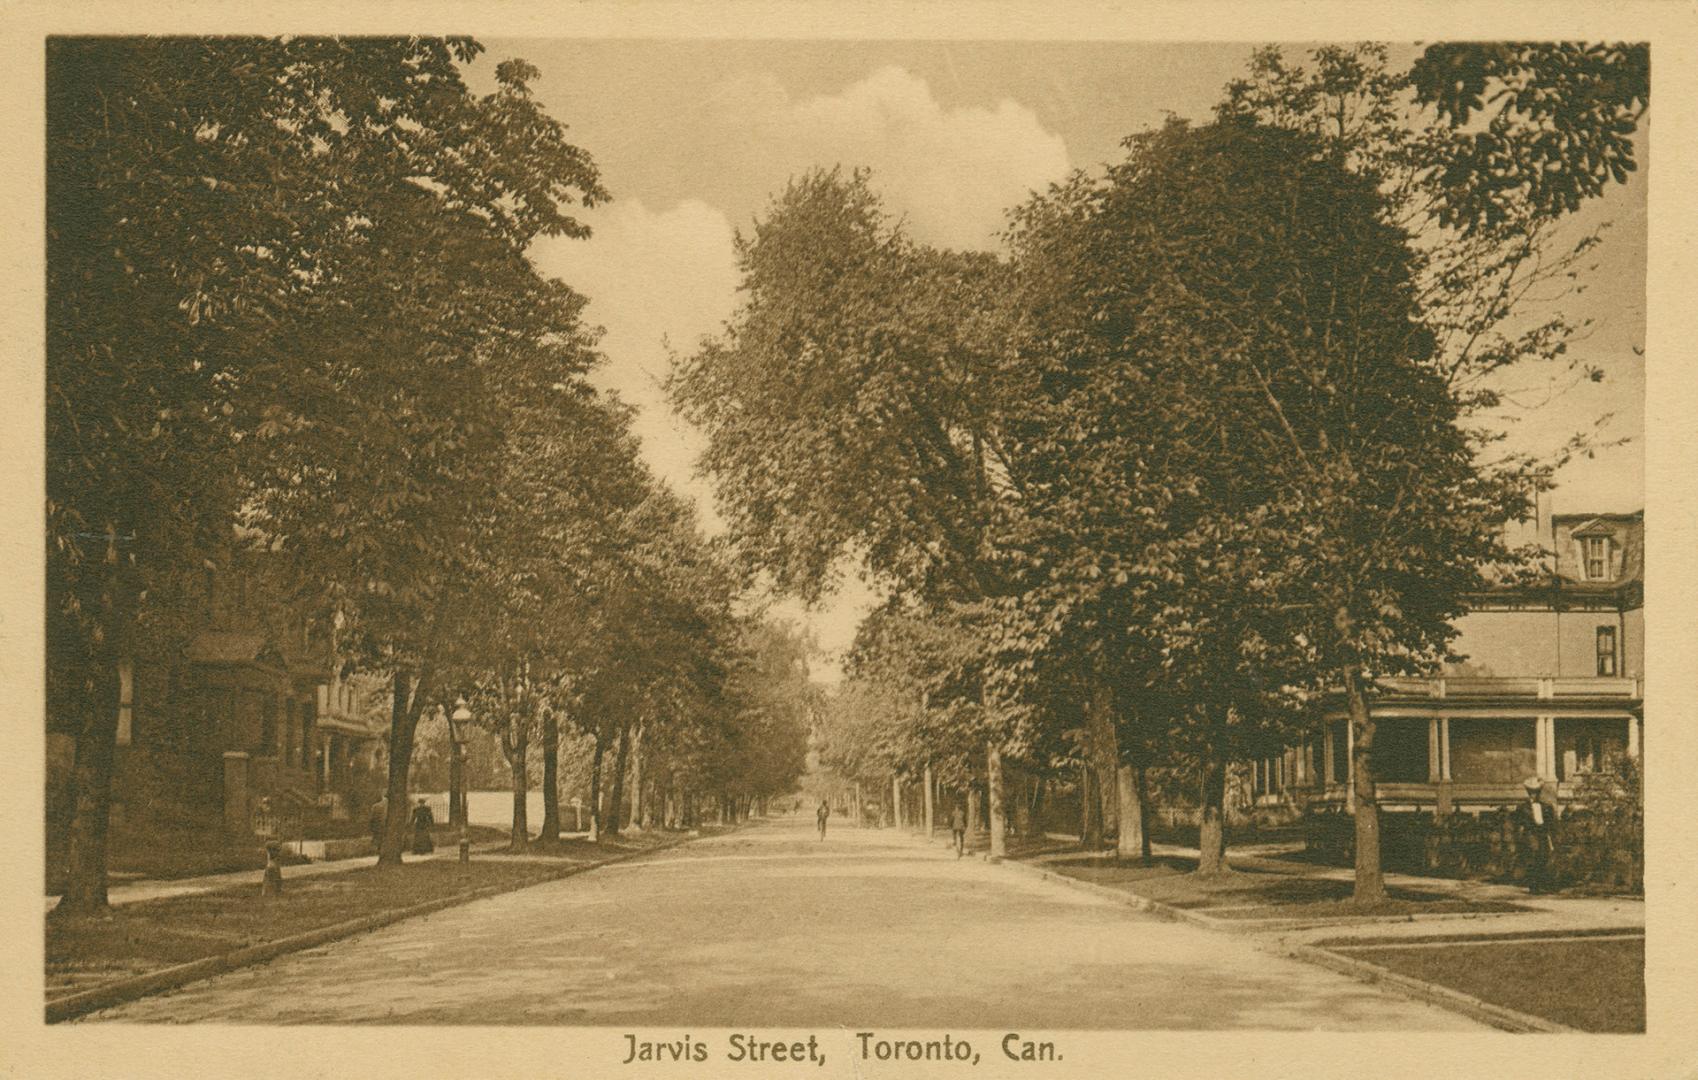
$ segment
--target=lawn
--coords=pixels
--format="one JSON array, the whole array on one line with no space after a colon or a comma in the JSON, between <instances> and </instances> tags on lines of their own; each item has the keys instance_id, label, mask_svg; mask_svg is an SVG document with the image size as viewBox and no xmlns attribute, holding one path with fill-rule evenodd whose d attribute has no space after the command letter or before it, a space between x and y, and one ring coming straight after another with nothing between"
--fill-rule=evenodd
<instances>
[{"instance_id":1,"label":"lawn","mask_svg":"<svg viewBox=\"0 0 1698 1080\"><path fill-rule=\"evenodd\" d=\"M1644 937L1602 939L1578 937L1559 940L1478 940L1405 948L1330 946L1335 952L1403 974L1469 994L1488 1002L1589 1032L1638 1033L1645 1032Z\"/></svg>"},{"instance_id":2,"label":"lawn","mask_svg":"<svg viewBox=\"0 0 1698 1080\"><path fill-rule=\"evenodd\" d=\"M559 871L531 862L479 858L464 868L454 860L420 861L389 869L365 868L286 881L280 898L261 899L257 883L248 887L121 905L100 917L46 918L46 978L49 997L320 928L389 909L403 908L493 885L509 887L546 879Z\"/></svg>"},{"instance_id":3,"label":"lawn","mask_svg":"<svg viewBox=\"0 0 1698 1080\"><path fill-rule=\"evenodd\" d=\"M1237 870L1206 879L1192 875L1196 860L1185 857L1161 857L1148 865L1103 858L1086 858L1045 863L1045 868L1063 875L1124 890L1176 908L1197 910L1228 919L1274 919L1361 916L1397 917L1420 914L1505 913L1527 910L1517 905L1500 901L1463 900L1446 893L1388 885L1386 903L1361 908L1350 902L1353 882L1260 870Z\"/></svg>"}]
</instances>

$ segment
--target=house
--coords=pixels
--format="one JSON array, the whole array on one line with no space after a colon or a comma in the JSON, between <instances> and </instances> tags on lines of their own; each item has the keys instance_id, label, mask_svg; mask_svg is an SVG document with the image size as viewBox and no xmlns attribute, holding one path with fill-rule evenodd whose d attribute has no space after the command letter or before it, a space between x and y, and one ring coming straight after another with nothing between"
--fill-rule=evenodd
<instances>
[{"instance_id":1,"label":"house","mask_svg":"<svg viewBox=\"0 0 1698 1080\"><path fill-rule=\"evenodd\" d=\"M1644 631L1643 605L1644 511L1621 514L1563 514L1550 517L1547 569L1534 584L1501 587L1476 597L1456 625L1460 634L1452 649L1466 658L1430 678L1381 678L1374 692L1376 796L1384 811L1477 811L1520 802L1529 776L1546 780L1546 799L1560 804L1575 798L1581 779L1617 754L1636 757L1642 750ZM1333 701L1313 737L1252 764L1252 793L1257 806L1350 805L1351 730L1341 701Z\"/></svg>"},{"instance_id":2,"label":"house","mask_svg":"<svg viewBox=\"0 0 1698 1080\"><path fill-rule=\"evenodd\" d=\"M138 640L135 656L121 662L110 819L116 846L144 836L173 843L251 842L256 835L276 835L324 819L361 813L383 765L382 725L356 714L346 672L334 664L334 635L312 635L266 591L264 555L247 550L232 558L228 571L182 599L180 630ZM62 847L71 812L75 719L49 707L47 741L47 825L49 857Z\"/></svg>"}]
</instances>

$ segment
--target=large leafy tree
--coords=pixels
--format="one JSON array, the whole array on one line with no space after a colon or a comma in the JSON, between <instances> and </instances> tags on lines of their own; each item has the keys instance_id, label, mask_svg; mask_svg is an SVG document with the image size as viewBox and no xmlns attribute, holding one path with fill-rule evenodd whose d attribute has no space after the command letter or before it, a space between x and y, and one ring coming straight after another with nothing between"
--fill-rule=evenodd
<instances>
[{"instance_id":1,"label":"large leafy tree","mask_svg":"<svg viewBox=\"0 0 1698 1080\"><path fill-rule=\"evenodd\" d=\"M951 604L975 605L1003 589L990 540L999 506L1017 498L1025 479L998 431L998 372L1011 356L1003 305L1006 267L990 256L937 251L917 244L884 215L864 173L813 172L794 181L737 247L745 300L725 332L678 362L669 385L676 403L709 436L701 467L715 478L734 546L749 566L769 574L778 587L812 600L828 589L845 558L856 556L895 593L941 610ZM992 783L1000 783L997 710L985 709Z\"/></svg>"},{"instance_id":2,"label":"large leafy tree","mask_svg":"<svg viewBox=\"0 0 1698 1080\"><path fill-rule=\"evenodd\" d=\"M402 550L447 547L426 523L421 497L482 448L477 422L465 423L475 360L506 328L488 306L456 304L457 293L500 248L515 256L535 234L582 234L566 207L602 196L592 163L528 97L526 65L502 64L497 93L471 95L460 72L482 49L469 39L106 39L55 39L49 53L48 456L50 623L56 707L80 713L67 913L104 905L105 830L120 659L150 605L169 606L163 585L221 554L233 520L279 482L297 485L320 505L272 528L324 541L308 550L342 566L344 540L392 564ZM427 594L367 564L351 575L320 575L352 595L423 600ZM377 633L408 691L421 654L395 634ZM404 767L417 701L401 693L393 737ZM295 466L249 455L265 439L307 450ZM344 448L360 441L385 455L361 459Z\"/></svg>"},{"instance_id":3,"label":"large leafy tree","mask_svg":"<svg viewBox=\"0 0 1698 1080\"><path fill-rule=\"evenodd\" d=\"M1348 514L1423 504L1438 533L1409 517L1410 525L1361 532L1375 546L1346 552L1330 532L1328 558L1362 558L1357 571L1338 575L1305 635L1331 668L1338 660L1355 730L1357 898L1370 902L1382 894L1372 782L1372 727L1362 670L1400 671L1447 640L1424 629L1478 579L1459 564L1433 566L1423 553L1454 539L1484 565L1511 561L1511 553L1481 541L1495 521L1520 515L1520 495L1549 483L1556 466L1588 443L1582 432L1551 460L1516 454L1492 460L1487 449L1497 438L1478 419L1502 403L1494 375L1519 364L1566 362L1596 380L1602 370L1582 365L1569 349L1582 327L1555 305L1576 290L1586 253L1600 240L1595 229L1571 244L1558 243L1560 220L1635 168L1632 136L1648 105L1648 50L1641 46L1560 44L1431 45L1407 74L1390 72L1381 46L1323 47L1299 65L1274 48L1257 53L1249 77L1230 86L1219 115L1306 133L1320 141L1322 152L1380 194L1379 219L1406 232L1417 322L1429 341L1415 354L1421 369L1402 378L1418 388L1435 379L1446 391L1425 418L1446 436L1419 445L1436 456L1430 464L1388 441L1376 451L1362 445L1343 455L1298 453L1305 436L1290 428L1288 461L1306 476L1304 491L1330 497ZM1426 594L1403 576L1413 570L1435 575ZM1419 423L1422 413L1397 410L1395 420ZM1460 485L1447 496L1444 477Z\"/></svg>"}]
</instances>

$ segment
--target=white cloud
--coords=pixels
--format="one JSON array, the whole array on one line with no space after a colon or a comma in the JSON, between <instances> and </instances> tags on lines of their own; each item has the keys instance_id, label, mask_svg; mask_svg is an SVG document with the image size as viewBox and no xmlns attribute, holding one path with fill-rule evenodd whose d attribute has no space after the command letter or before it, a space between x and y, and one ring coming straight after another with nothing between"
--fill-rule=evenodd
<instances>
[{"instance_id":1,"label":"white cloud","mask_svg":"<svg viewBox=\"0 0 1698 1080\"><path fill-rule=\"evenodd\" d=\"M1063 138L1045 129L1032 109L1005 98L992 107L945 108L926 81L898 67L885 67L834 95L795 100L771 77L747 77L726 83L716 92L709 120L722 146L753 157L769 191L777 192L787 178L814 166L868 167L890 210L905 216L915 237L938 246L980 249L994 247L1006 210L1069 172L1069 162Z\"/></svg>"},{"instance_id":2,"label":"white cloud","mask_svg":"<svg viewBox=\"0 0 1698 1080\"><path fill-rule=\"evenodd\" d=\"M707 524L717 528L709 487L692 477L694 459L702 444L702 436L669 410L662 385L668 366L667 343L677 350L688 350L703 336L716 332L734 308L736 278L731 227L723 213L698 201L686 201L666 211L654 212L639 202L616 203L583 215L594 231L589 240L544 239L533 246L531 254L542 272L562 279L590 298L586 320L606 329L600 347L608 359L591 380L640 408L636 426L648 464L678 491L694 496Z\"/></svg>"}]
</instances>

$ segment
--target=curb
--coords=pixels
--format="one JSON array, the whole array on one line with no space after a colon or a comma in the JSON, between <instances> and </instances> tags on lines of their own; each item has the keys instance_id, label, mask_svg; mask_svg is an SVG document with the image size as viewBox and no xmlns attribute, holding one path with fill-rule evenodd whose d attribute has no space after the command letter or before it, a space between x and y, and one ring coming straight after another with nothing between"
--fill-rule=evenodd
<instances>
[{"instance_id":1,"label":"curb","mask_svg":"<svg viewBox=\"0 0 1698 1080\"><path fill-rule=\"evenodd\" d=\"M1490 1003L1468 994L1398 973L1367 962L1308 945L1287 947L1283 953L1292 958L1325 967L1363 982L1395 988L1407 996L1463 1014L1501 1030L1518 1033L1583 1034L1580 1030Z\"/></svg>"},{"instance_id":2,"label":"curb","mask_svg":"<svg viewBox=\"0 0 1698 1080\"><path fill-rule=\"evenodd\" d=\"M46 1001L45 1023L53 1024L277 958L285 955L483 898L545 884L618 863L664 851L701 838L701 834L685 836L645 850L624 853L596 861L542 872L533 879L486 886L402 908L394 908L283 938L175 965Z\"/></svg>"},{"instance_id":3,"label":"curb","mask_svg":"<svg viewBox=\"0 0 1698 1080\"><path fill-rule=\"evenodd\" d=\"M1056 883L1072 889L1110 900L1170 921L1188 922L1204 928L1231 931L1231 927L1221 925L1222 921L1135 894L1085 881L1012 860L1004 860L997 865L1016 869L1023 874Z\"/></svg>"}]
</instances>

